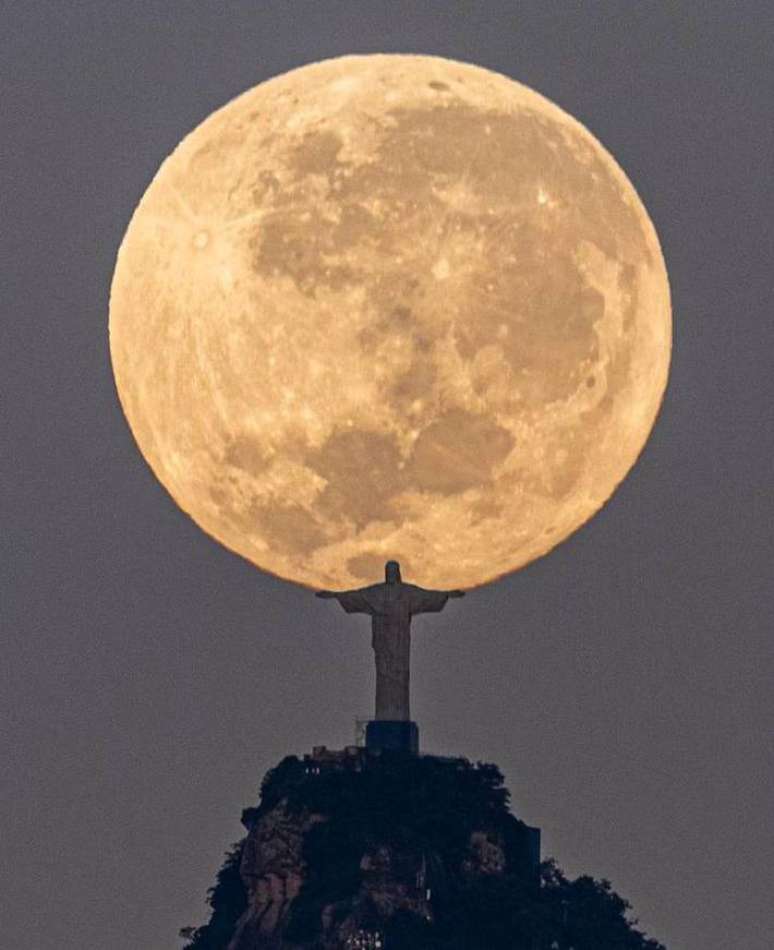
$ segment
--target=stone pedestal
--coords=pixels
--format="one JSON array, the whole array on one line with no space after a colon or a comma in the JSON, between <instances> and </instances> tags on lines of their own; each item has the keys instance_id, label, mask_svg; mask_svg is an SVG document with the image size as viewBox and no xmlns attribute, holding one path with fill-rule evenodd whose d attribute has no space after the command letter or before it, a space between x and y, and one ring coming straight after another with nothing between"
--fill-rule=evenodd
<instances>
[{"instance_id":1,"label":"stone pedestal","mask_svg":"<svg viewBox=\"0 0 774 950\"><path fill-rule=\"evenodd\" d=\"M416 755L419 751L419 734L417 725L414 721L400 720L371 720L366 726L366 749L382 749L394 751L400 751Z\"/></svg>"}]
</instances>

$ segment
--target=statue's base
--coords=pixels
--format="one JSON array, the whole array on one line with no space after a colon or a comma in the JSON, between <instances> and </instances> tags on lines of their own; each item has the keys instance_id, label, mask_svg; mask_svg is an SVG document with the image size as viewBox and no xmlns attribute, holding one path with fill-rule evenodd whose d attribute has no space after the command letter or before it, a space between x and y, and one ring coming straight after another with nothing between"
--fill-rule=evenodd
<instances>
[{"instance_id":1,"label":"statue's base","mask_svg":"<svg viewBox=\"0 0 774 950\"><path fill-rule=\"evenodd\" d=\"M411 721L373 720L368 722L366 729L366 748L399 751L417 755L419 751L419 733L417 724Z\"/></svg>"}]
</instances>

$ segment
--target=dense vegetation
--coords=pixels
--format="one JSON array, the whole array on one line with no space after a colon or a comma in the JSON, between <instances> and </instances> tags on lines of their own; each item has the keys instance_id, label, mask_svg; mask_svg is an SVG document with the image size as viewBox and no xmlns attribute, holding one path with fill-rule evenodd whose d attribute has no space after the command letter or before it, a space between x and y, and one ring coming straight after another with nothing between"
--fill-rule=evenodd
<instances>
[{"instance_id":1,"label":"dense vegetation","mask_svg":"<svg viewBox=\"0 0 774 950\"><path fill-rule=\"evenodd\" d=\"M553 861L544 862L537 871L529 861L526 827L508 811L509 795L497 766L450 760L382 754L361 771L323 768L320 774L309 775L302 761L288 757L263 780L260 806L243 812L243 821L248 827L283 800L289 812L325 814L327 821L314 825L305 837L303 855L310 872L293 909L286 933L287 940L312 948L320 935L322 907L336 905L342 917L347 914L362 882L361 857L377 844L387 845L395 855L424 855L432 898L433 923L406 911L381 921L376 908L361 907L362 925L385 933L387 950L665 950L657 942L647 939L627 917L629 905L613 891L609 883L584 876L570 882ZM246 897L238 872L241 843L233 847L208 897L213 914L205 926L180 932L190 940L185 950L225 950L237 920L246 907ZM465 874L472 831L489 831L501 844L506 858L502 874Z\"/></svg>"},{"instance_id":2,"label":"dense vegetation","mask_svg":"<svg viewBox=\"0 0 774 950\"><path fill-rule=\"evenodd\" d=\"M217 874L216 883L208 892L207 901L212 910L208 923L200 928L188 927L181 929L180 935L188 940L185 950L225 950L232 935L237 921L244 912L247 904L246 894L239 872L239 867L244 839L234 845L226 854L226 862Z\"/></svg>"}]
</instances>

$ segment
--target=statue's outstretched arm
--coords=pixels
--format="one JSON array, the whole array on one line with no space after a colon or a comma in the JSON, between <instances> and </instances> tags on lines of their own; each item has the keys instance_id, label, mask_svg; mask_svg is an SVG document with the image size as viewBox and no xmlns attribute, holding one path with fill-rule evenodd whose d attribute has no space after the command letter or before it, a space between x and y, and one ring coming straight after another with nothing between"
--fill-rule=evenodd
<instances>
[{"instance_id":1,"label":"statue's outstretched arm","mask_svg":"<svg viewBox=\"0 0 774 950\"><path fill-rule=\"evenodd\" d=\"M323 590L316 592L316 596L326 599L334 598L338 600L343 609L348 613L373 613L371 606L361 591L357 590L345 591L331 591Z\"/></svg>"},{"instance_id":2,"label":"statue's outstretched arm","mask_svg":"<svg viewBox=\"0 0 774 950\"><path fill-rule=\"evenodd\" d=\"M447 601L451 597L459 597L464 596L464 591L460 590L445 591L431 590L420 588L414 588L412 599L411 613L440 612L444 607Z\"/></svg>"}]
</instances>

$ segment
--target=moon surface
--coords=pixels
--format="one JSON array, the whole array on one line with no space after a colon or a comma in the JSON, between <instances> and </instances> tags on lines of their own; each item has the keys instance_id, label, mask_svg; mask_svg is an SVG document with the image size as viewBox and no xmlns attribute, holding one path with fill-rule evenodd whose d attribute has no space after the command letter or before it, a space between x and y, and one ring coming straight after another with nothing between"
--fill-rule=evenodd
<instances>
[{"instance_id":1,"label":"moon surface","mask_svg":"<svg viewBox=\"0 0 774 950\"><path fill-rule=\"evenodd\" d=\"M379 581L386 559L400 560L404 579L433 588L474 587L522 567L566 538L602 506L631 468L648 438L665 390L672 344L668 277L654 228L633 187L610 154L580 123L538 93L500 74L466 63L425 55L348 55L300 67L255 86L207 117L164 161L135 210L118 254L110 301L110 348L119 397L141 452L172 497L206 532L265 571L310 587L347 588Z\"/></svg>"}]
</instances>

